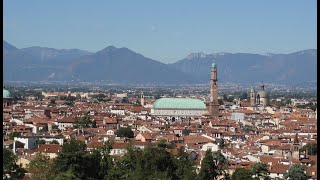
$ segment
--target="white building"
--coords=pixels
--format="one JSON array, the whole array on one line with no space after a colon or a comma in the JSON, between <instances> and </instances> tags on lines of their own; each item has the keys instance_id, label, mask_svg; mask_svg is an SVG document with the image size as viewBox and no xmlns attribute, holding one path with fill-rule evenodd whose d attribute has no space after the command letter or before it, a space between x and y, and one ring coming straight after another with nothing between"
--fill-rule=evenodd
<instances>
[{"instance_id":1,"label":"white building","mask_svg":"<svg viewBox=\"0 0 320 180\"><path fill-rule=\"evenodd\" d=\"M237 121L243 121L245 118L245 114L244 113L234 112L232 113L231 114L231 119Z\"/></svg>"},{"instance_id":2,"label":"white building","mask_svg":"<svg viewBox=\"0 0 320 180\"><path fill-rule=\"evenodd\" d=\"M212 152L218 151L219 150L219 146L217 144L209 142L209 143L204 144L201 149L202 151L206 151L210 149Z\"/></svg>"}]
</instances>

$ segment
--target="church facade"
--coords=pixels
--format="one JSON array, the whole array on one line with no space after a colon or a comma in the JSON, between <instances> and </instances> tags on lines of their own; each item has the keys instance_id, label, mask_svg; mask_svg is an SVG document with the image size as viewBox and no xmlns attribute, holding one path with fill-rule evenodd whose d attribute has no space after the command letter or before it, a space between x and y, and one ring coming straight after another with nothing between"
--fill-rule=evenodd
<instances>
[{"instance_id":1,"label":"church facade","mask_svg":"<svg viewBox=\"0 0 320 180\"><path fill-rule=\"evenodd\" d=\"M267 93L266 93L264 84L262 83L260 86L260 92L259 90L256 94L254 87L252 85L250 92L250 105L253 106L268 106L269 104L269 99Z\"/></svg>"}]
</instances>

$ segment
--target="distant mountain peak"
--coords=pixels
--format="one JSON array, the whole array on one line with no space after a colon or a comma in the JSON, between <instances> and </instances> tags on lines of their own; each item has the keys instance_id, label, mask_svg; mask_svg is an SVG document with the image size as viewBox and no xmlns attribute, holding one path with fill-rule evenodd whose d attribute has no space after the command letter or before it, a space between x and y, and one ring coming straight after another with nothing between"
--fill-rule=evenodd
<instances>
[{"instance_id":1,"label":"distant mountain peak","mask_svg":"<svg viewBox=\"0 0 320 180\"><path fill-rule=\"evenodd\" d=\"M19 49L14 46L3 40L3 49L6 53L7 52L18 50Z\"/></svg>"},{"instance_id":2,"label":"distant mountain peak","mask_svg":"<svg viewBox=\"0 0 320 180\"><path fill-rule=\"evenodd\" d=\"M204 53L200 52L201 53L192 53L187 56L186 59L201 58L206 58L208 55Z\"/></svg>"},{"instance_id":3,"label":"distant mountain peak","mask_svg":"<svg viewBox=\"0 0 320 180\"><path fill-rule=\"evenodd\" d=\"M106 52L110 52L120 49L116 47L111 45L112 46L109 46L101 50L101 51Z\"/></svg>"},{"instance_id":4,"label":"distant mountain peak","mask_svg":"<svg viewBox=\"0 0 320 180\"><path fill-rule=\"evenodd\" d=\"M307 55L307 54L315 56L317 55L317 50L315 49L306 49L308 50L304 50L296 52L295 54L303 55Z\"/></svg>"}]
</instances>

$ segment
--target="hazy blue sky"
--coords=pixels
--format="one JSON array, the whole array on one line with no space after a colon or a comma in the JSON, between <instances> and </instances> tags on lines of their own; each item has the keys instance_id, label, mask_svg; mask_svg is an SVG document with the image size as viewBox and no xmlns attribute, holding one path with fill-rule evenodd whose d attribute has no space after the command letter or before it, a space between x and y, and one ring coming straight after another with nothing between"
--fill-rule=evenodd
<instances>
[{"instance_id":1,"label":"hazy blue sky","mask_svg":"<svg viewBox=\"0 0 320 180\"><path fill-rule=\"evenodd\" d=\"M57 48L77 48L94 52L111 45L118 47L126 47L147 57L164 62L172 62L183 58L193 52L211 53L216 52L225 52L276 53L288 53L305 49L316 48L316 9L316 0L203 0L199 1L193 0L115 0L111 1L103 0L90 1L86 0L31 0L25 1L19 0L4 0L4 40L19 48L34 46L39 46Z\"/></svg>"}]
</instances>

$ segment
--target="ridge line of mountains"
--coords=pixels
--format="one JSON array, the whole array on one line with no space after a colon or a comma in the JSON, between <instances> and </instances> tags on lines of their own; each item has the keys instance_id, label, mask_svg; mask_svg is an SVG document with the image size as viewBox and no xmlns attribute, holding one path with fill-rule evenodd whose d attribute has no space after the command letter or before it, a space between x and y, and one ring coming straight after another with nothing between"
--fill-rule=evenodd
<instances>
[{"instance_id":1,"label":"ridge line of mountains","mask_svg":"<svg viewBox=\"0 0 320 180\"><path fill-rule=\"evenodd\" d=\"M185 58L170 64L166 64L146 57L127 48L117 48L113 46L109 46L95 53L77 49L58 49L36 46L19 49L3 40L3 49L4 81L11 81L99 81L109 83L138 84L199 84L208 83L210 79L210 69L213 62L217 63L218 69L218 77L220 82L255 83L263 81L267 83L285 83L316 82L317 68L317 53L316 49L312 49L304 50L288 54L268 54L264 55L247 53L229 53L225 52L221 53L206 54L202 53L192 53Z\"/></svg>"}]
</instances>

